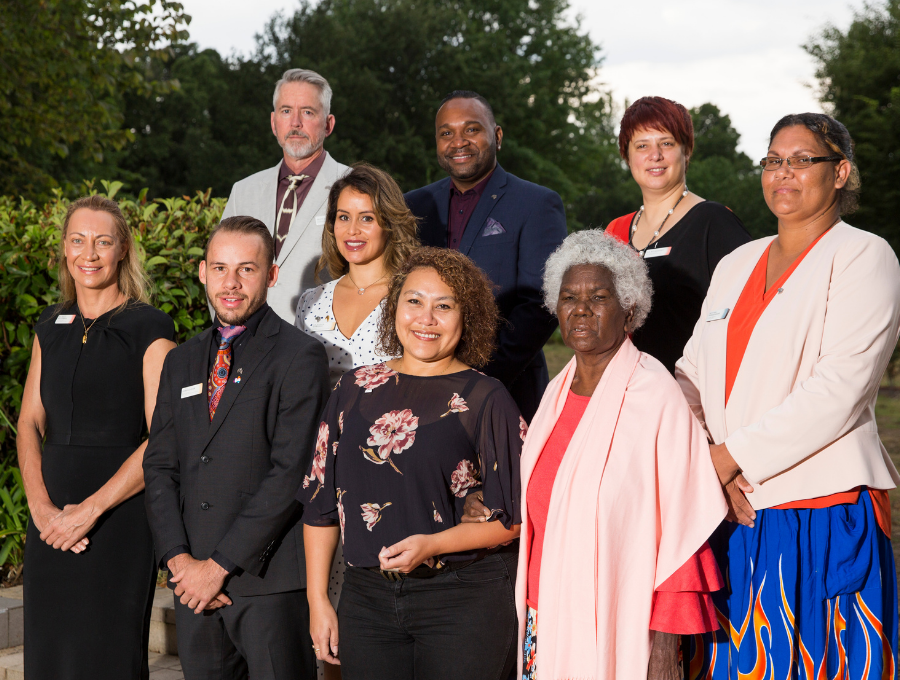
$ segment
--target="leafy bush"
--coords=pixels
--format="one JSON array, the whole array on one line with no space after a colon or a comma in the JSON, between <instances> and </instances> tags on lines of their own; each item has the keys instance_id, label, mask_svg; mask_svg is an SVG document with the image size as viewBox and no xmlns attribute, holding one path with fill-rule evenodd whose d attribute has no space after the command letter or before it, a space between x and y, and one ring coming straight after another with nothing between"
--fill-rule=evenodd
<instances>
[{"instance_id":1,"label":"leafy bush","mask_svg":"<svg viewBox=\"0 0 900 680\"><path fill-rule=\"evenodd\" d=\"M58 300L57 263L56 253L60 237L60 230L69 202L56 192L54 199L40 206L28 201L0 195L0 368L0 471L0 533L0 562L21 560L21 541L24 535L24 516L16 508L25 502L17 469L13 475L8 469L15 464L15 430L31 353L34 326L43 309ZM225 204L225 199L211 199L209 191L197 195L147 201L145 188L136 199L120 198L119 204L134 233L137 247L153 282L153 303L172 317L176 325L177 342L181 343L203 329L210 322L204 291L196 276L208 233L219 220ZM103 192L96 190L92 182L85 183L84 194L99 193L113 199L123 184L102 181Z\"/></svg>"}]
</instances>

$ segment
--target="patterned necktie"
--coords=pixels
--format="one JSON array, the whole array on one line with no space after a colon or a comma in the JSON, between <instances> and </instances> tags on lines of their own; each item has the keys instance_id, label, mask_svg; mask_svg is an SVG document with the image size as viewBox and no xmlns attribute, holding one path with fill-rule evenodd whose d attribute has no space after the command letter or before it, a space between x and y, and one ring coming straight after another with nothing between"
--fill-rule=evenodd
<instances>
[{"instance_id":1,"label":"patterned necktie","mask_svg":"<svg viewBox=\"0 0 900 680\"><path fill-rule=\"evenodd\" d=\"M292 226L297 214L298 208L298 203L296 190L303 181L310 176L301 174L299 175L287 175L285 178L289 180L289 184L282 198L278 216L278 228L276 234L277 251L280 247L287 236ZM288 208L287 203L289 195L293 198L292 207Z\"/></svg>"},{"instance_id":2,"label":"patterned necktie","mask_svg":"<svg viewBox=\"0 0 900 680\"><path fill-rule=\"evenodd\" d=\"M229 375L232 358L232 343L240 334L246 330L246 326L218 327L221 339L216 356L216 360L210 375L208 383L209 416L212 421Z\"/></svg>"}]
</instances>

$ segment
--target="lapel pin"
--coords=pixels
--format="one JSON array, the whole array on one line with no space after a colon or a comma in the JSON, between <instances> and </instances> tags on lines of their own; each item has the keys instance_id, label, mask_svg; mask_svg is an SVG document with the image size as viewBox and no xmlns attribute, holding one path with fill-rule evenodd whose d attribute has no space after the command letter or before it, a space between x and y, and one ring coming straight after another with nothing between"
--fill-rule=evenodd
<instances>
[{"instance_id":1,"label":"lapel pin","mask_svg":"<svg viewBox=\"0 0 900 680\"><path fill-rule=\"evenodd\" d=\"M779 288L778 290L777 288L777 293L783 293L784 289L783 288Z\"/></svg>"},{"instance_id":2,"label":"lapel pin","mask_svg":"<svg viewBox=\"0 0 900 680\"><path fill-rule=\"evenodd\" d=\"M238 375L242 374L242 367L239 367L237 370Z\"/></svg>"},{"instance_id":3,"label":"lapel pin","mask_svg":"<svg viewBox=\"0 0 900 680\"><path fill-rule=\"evenodd\" d=\"M497 199L497 195L495 193L493 196L492 194L492 199L496 200Z\"/></svg>"},{"instance_id":4,"label":"lapel pin","mask_svg":"<svg viewBox=\"0 0 900 680\"><path fill-rule=\"evenodd\" d=\"M240 383L241 381L241 376L238 376L234 378L233 382L236 383Z\"/></svg>"}]
</instances>

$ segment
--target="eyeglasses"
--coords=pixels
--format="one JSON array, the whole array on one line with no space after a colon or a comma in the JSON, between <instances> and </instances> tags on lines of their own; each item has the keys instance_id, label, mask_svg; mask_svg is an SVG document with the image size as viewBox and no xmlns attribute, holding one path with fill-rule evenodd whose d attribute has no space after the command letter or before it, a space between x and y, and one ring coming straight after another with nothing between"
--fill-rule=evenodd
<instances>
[{"instance_id":1,"label":"eyeglasses","mask_svg":"<svg viewBox=\"0 0 900 680\"><path fill-rule=\"evenodd\" d=\"M814 157L804 156L791 156L785 159L774 157L767 157L760 160L759 164L765 171L774 171L781 167L783 162L786 160L789 167L794 170L801 169L806 169L817 163L844 160L843 156L833 155L831 156Z\"/></svg>"}]
</instances>

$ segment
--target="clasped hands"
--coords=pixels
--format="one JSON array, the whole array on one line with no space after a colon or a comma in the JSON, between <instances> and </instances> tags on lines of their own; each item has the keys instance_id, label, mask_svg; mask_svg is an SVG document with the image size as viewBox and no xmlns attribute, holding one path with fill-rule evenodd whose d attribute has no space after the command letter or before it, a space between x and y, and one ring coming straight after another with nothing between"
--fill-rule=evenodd
<instances>
[{"instance_id":1,"label":"clasped hands","mask_svg":"<svg viewBox=\"0 0 900 680\"><path fill-rule=\"evenodd\" d=\"M182 604L188 606L196 614L217 609L232 604L232 600L222 592L228 572L212 559L198 560L186 553L174 556L167 564L171 577L171 581L177 585L174 592Z\"/></svg>"},{"instance_id":2,"label":"clasped hands","mask_svg":"<svg viewBox=\"0 0 900 680\"><path fill-rule=\"evenodd\" d=\"M81 503L65 505L62 511L51 503L30 509L35 526L40 532L40 539L53 548L78 554L86 550L90 541L86 536L102 514L102 510L90 498Z\"/></svg>"}]
</instances>

